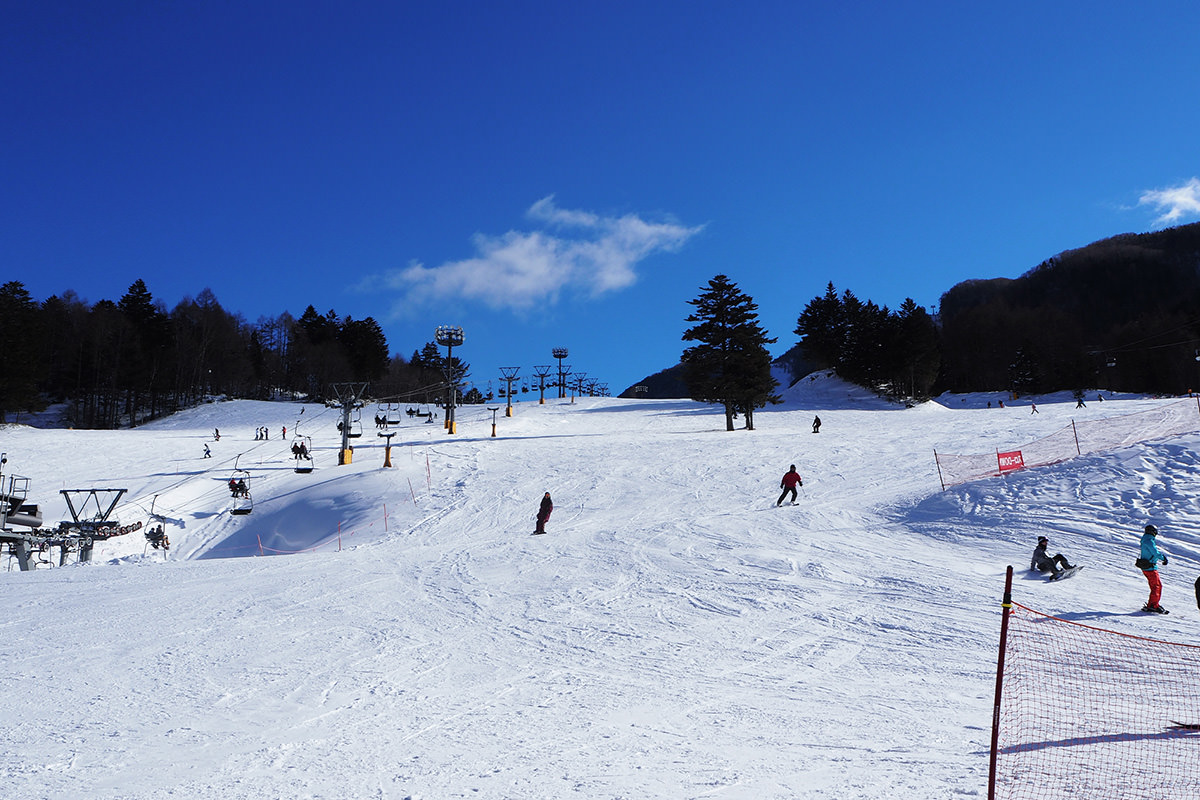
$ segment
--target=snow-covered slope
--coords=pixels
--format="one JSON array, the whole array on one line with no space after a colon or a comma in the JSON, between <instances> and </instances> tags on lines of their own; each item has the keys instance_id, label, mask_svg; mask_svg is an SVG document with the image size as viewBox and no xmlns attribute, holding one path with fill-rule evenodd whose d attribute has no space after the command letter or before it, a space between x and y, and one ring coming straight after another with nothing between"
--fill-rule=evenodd
<instances>
[{"instance_id":1,"label":"snow-covered slope","mask_svg":"<svg viewBox=\"0 0 1200 800\"><path fill-rule=\"evenodd\" d=\"M1016 597L1034 608L1177 641L1200 642L1189 592L1200 562L1197 436L1183 437L940 491L932 452L982 453L1026 442L1082 416L1098 419L1169 401L1128 398L1076 409L1071 398L1041 398L1037 416L1024 405L988 409L982 398L950 398L904 410L820 373L784 391L784 404L756 413L756 431L725 432L721 411L686 402L587 398L516 404L512 418L477 406L460 409L457 435L406 417L394 438L390 469L368 418L350 465L338 467L336 412L317 406L240 401L211 404L134 430L113 432L1 428L8 471L28 476L48 521L67 518L60 488L119 487L130 490L116 514L124 524L162 514L174 547L167 561L137 534L101 544L93 564L0 575L0 664L11 688L0 709L0 785L6 798L657 798L870 798L984 796L1000 598L1006 564L1025 567L1038 534L1088 568L1070 581L1050 584L1021 574ZM1138 531L1153 520L1172 559L1164 575L1170 617L1131 615L1145 600L1145 580L1132 566ZM225 483L237 468L250 474L254 513L233 518ZM799 505L775 508L779 478L793 462L805 478ZM296 475L289 449L296 430L314 443L316 471ZM530 536L539 498L549 490L556 505L546 536Z\"/></svg>"}]
</instances>

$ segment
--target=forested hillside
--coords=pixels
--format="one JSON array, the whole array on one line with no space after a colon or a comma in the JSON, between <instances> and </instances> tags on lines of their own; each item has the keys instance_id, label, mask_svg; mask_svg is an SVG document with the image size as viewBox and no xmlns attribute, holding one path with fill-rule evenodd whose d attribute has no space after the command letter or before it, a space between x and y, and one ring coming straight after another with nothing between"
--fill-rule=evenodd
<instances>
[{"instance_id":1,"label":"forested hillside","mask_svg":"<svg viewBox=\"0 0 1200 800\"><path fill-rule=\"evenodd\" d=\"M1122 392L1177 394L1200 388L1200 223L1144 234L1123 234L1054 256L1015 279L970 279L944 293L935 314L929 314L909 299L894 311L829 284L824 294L810 300L799 315L794 343L776 363L803 367L790 370L798 378L807 370L832 367L843 377L884 394L918 399L943 392L1011 391L1026 394L1101 387ZM649 397L680 397L686 394L670 370L642 380Z\"/></svg>"},{"instance_id":2,"label":"forested hillside","mask_svg":"<svg viewBox=\"0 0 1200 800\"><path fill-rule=\"evenodd\" d=\"M1181 393L1200 384L1200 223L1144 234L1124 234L1057 255L1016 279L977 280L960 283L942 295L939 312L942 358L940 388L956 392L1009 388L1024 394L1102 385L1115 391Z\"/></svg>"},{"instance_id":3,"label":"forested hillside","mask_svg":"<svg viewBox=\"0 0 1200 800\"><path fill-rule=\"evenodd\" d=\"M249 323L236 313L224 309L209 289L184 299L171 311L154 299L144 281L138 279L118 301L102 300L90 305L70 292L37 303L18 280L0 285L0 368L0 423L20 411L42 409L47 403L69 401L69 425L87 428L111 428L137 424L195 404L207 396L220 395L256 399L292 394L322 400L335 382L371 382L376 397L405 393L417 402L430 402L443 391L445 360L431 342L408 359L389 355L388 343L378 323L370 317L359 320L330 311L321 315L310 305L298 319L287 313ZM465 376L468 367L454 358L457 376Z\"/></svg>"}]
</instances>

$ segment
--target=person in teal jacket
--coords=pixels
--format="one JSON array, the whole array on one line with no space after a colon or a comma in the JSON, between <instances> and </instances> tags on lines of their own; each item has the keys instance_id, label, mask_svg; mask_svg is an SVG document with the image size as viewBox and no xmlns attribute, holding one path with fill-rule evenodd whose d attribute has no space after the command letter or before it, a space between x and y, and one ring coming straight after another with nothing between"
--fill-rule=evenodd
<instances>
[{"instance_id":1,"label":"person in teal jacket","mask_svg":"<svg viewBox=\"0 0 1200 800\"><path fill-rule=\"evenodd\" d=\"M1138 563L1147 579L1150 591L1149 600L1142 610L1147 612L1168 613L1160 604L1162 585L1158 572L1158 563L1165 565L1169 562L1166 555L1160 551L1157 545L1157 528L1151 524L1146 524L1140 543L1140 558Z\"/></svg>"}]
</instances>

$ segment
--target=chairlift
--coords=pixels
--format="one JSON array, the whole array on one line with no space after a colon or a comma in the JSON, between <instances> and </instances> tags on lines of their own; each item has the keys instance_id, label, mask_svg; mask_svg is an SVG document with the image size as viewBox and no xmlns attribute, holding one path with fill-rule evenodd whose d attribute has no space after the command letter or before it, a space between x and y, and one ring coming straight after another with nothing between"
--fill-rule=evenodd
<instances>
[{"instance_id":1,"label":"chairlift","mask_svg":"<svg viewBox=\"0 0 1200 800\"><path fill-rule=\"evenodd\" d=\"M229 480L226 486L230 489L232 498L231 515L249 515L253 509L253 502L250 487L250 475L248 471L236 468L233 475Z\"/></svg>"},{"instance_id":2,"label":"chairlift","mask_svg":"<svg viewBox=\"0 0 1200 800\"><path fill-rule=\"evenodd\" d=\"M350 428L347 435L351 438L358 438L362 436L361 413L359 405L354 410L354 414L350 421Z\"/></svg>"},{"instance_id":3,"label":"chairlift","mask_svg":"<svg viewBox=\"0 0 1200 800\"><path fill-rule=\"evenodd\" d=\"M311 437L305 436L293 439L292 451L295 461L294 472L300 474L307 474L312 472L314 468L314 462L312 456L312 448Z\"/></svg>"},{"instance_id":4,"label":"chairlift","mask_svg":"<svg viewBox=\"0 0 1200 800\"><path fill-rule=\"evenodd\" d=\"M158 494L153 497L149 515L150 521L145 527L144 536L147 544L143 551L145 556L146 549L152 546L155 550L162 549L165 556L170 546L169 538L164 525L171 521L164 515L154 512Z\"/></svg>"},{"instance_id":5,"label":"chairlift","mask_svg":"<svg viewBox=\"0 0 1200 800\"><path fill-rule=\"evenodd\" d=\"M392 426L399 425L401 421L399 403L394 404L390 403L387 406L385 417L388 426Z\"/></svg>"}]
</instances>

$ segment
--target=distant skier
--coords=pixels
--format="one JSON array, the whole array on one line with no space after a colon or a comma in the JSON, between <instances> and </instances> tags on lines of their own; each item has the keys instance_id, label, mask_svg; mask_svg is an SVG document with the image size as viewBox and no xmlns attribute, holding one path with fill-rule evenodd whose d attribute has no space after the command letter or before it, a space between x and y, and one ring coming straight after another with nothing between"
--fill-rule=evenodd
<instances>
[{"instance_id":1,"label":"distant skier","mask_svg":"<svg viewBox=\"0 0 1200 800\"><path fill-rule=\"evenodd\" d=\"M821 421L819 416L815 416L812 425L812 431L814 434L818 433L821 426Z\"/></svg>"},{"instance_id":2,"label":"distant skier","mask_svg":"<svg viewBox=\"0 0 1200 800\"><path fill-rule=\"evenodd\" d=\"M785 497L790 493L791 497L791 503L795 504L797 500L797 486L802 486L802 479L796 470L796 466L792 464L781 480L780 486L783 490L776 503L777 507L781 505Z\"/></svg>"},{"instance_id":3,"label":"distant skier","mask_svg":"<svg viewBox=\"0 0 1200 800\"><path fill-rule=\"evenodd\" d=\"M204 453L203 458L210 458L212 454L210 448L206 442L204 445Z\"/></svg>"},{"instance_id":4,"label":"distant skier","mask_svg":"<svg viewBox=\"0 0 1200 800\"><path fill-rule=\"evenodd\" d=\"M1037 408L1036 403L1031 401L1031 415L1040 413Z\"/></svg>"},{"instance_id":5,"label":"distant skier","mask_svg":"<svg viewBox=\"0 0 1200 800\"><path fill-rule=\"evenodd\" d=\"M1047 550L1049 543L1048 537L1039 536L1031 560L1030 569L1040 572L1050 572L1053 578L1057 578L1062 571L1075 568L1067 560L1063 554L1059 553L1049 557Z\"/></svg>"},{"instance_id":6,"label":"distant skier","mask_svg":"<svg viewBox=\"0 0 1200 800\"><path fill-rule=\"evenodd\" d=\"M1168 613L1160 604L1162 585L1157 566L1160 561L1164 566L1169 562L1166 555L1160 551L1157 545L1157 528L1151 524L1146 524L1140 543L1140 557L1135 564L1142 570L1148 581L1150 593L1148 603L1141 609L1147 612Z\"/></svg>"},{"instance_id":7,"label":"distant skier","mask_svg":"<svg viewBox=\"0 0 1200 800\"><path fill-rule=\"evenodd\" d=\"M546 492L542 498L536 518L536 523L535 534L545 534L545 526L551 515L553 509L553 505L550 493Z\"/></svg>"},{"instance_id":8,"label":"distant skier","mask_svg":"<svg viewBox=\"0 0 1200 800\"><path fill-rule=\"evenodd\" d=\"M214 441L219 441L220 437L220 434L219 429L214 428Z\"/></svg>"}]
</instances>

